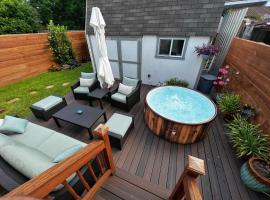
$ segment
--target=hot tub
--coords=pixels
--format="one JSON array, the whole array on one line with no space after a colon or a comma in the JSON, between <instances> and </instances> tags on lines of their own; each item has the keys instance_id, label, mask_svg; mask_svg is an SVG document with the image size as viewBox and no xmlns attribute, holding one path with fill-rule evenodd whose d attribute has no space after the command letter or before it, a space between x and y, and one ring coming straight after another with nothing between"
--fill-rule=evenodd
<instances>
[{"instance_id":1,"label":"hot tub","mask_svg":"<svg viewBox=\"0 0 270 200\"><path fill-rule=\"evenodd\" d=\"M203 138L208 131L211 123L215 118L217 113L217 109L215 105L209 98L202 94L193 90L181 87L173 86L166 86L160 87L151 90L146 96L144 114L145 120L148 126L156 135L161 136L165 138L170 141L183 144L188 144L193 143Z\"/></svg>"}]
</instances>

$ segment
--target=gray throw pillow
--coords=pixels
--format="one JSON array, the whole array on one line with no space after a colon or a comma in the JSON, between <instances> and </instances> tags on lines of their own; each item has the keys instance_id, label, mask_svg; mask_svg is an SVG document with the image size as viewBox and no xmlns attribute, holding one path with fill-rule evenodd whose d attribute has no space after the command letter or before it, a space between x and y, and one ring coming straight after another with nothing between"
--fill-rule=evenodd
<instances>
[{"instance_id":1,"label":"gray throw pillow","mask_svg":"<svg viewBox=\"0 0 270 200\"><path fill-rule=\"evenodd\" d=\"M96 73L91 73L81 72L81 78L90 79L95 79L96 77Z\"/></svg>"},{"instance_id":2,"label":"gray throw pillow","mask_svg":"<svg viewBox=\"0 0 270 200\"><path fill-rule=\"evenodd\" d=\"M28 121L28 120L23 119L14 117L12 116L6 116L4 120L2 125L0 127L0 132L4 134L15 134L13 133L21 134L25 132L25 129L27 125Z\"/></svg>"}]
</instances>

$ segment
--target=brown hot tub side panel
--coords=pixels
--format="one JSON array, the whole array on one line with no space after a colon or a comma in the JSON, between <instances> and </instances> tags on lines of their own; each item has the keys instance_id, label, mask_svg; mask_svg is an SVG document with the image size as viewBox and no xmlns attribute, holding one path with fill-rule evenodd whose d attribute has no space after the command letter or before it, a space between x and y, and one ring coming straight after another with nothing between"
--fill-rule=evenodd
<instances>
[{"instance_id":1,"label":"brown hot tub side panel","mask_svg":"<svg viewBox=\"0 0 270 200\"><path fill-rule=\"evenodd\" d=\"M194 125L178 123L165 118L157 114L145 103L145 110L144 117L145 115L145 120L149 128L157 135L161 137L163 137L172 142L183 144L190 144L195 142L203 138L207 133L209 129L211 123L214 119L208 122L200 124L194 124Z\"/></svg>"}]
</instances>

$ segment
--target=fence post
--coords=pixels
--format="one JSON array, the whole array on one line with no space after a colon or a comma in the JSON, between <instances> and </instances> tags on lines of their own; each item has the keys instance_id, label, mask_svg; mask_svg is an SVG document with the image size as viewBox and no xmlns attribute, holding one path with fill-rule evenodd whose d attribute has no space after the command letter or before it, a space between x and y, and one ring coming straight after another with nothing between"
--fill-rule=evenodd
<instances>
[{"instance_id":1,"label":"fence post","mask_svg":"<svg viewBox=\"0 0 270 200\"><path fill-rule=\"evenodd\" d=\"M98 136L98 137L104 141L105 147L105 154L104 154L107 166L111 169L113 175L115 172L115 166L114 164L112 152L109 137L109 130L108 126L104 124L100 124L94 131L94 134Z\"/></svg>"},{"instance_id":2,"label":"fence post","mask_svg":"<svg viewBox=\"0 0 270 200\"><path fill-rule=\"evenodd\" d=\"M192 156L188 156L188 163L185 168L183 172L174 189L169 198L171 200L181 200L184 196L186 200L202 200L202 199L199 188L198 188L196 180L200 175L205 175L205 170L204 161L198 158Z\"/></svg>"}]
</instances>

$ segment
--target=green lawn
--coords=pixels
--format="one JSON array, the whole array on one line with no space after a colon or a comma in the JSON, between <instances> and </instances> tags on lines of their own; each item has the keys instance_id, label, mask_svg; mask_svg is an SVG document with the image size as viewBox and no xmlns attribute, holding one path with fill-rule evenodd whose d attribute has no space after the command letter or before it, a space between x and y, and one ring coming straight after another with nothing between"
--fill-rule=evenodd
<instances>
[{"instance_id":1,"label":"green lawn","mask_svg":"<svg viewBox=\"0 0 270 200\"><path fill-rule=\"evenodd\" d=\"M6 111L0 114L0 118L2 118L6 115L17 114L21 117L25 117L29 116L31 112L29 106L41 99L45 97L53 94L62 96L66 94L71 91L70 86L78 80L81 71L87 72L88 71L92 71L92 67L91 64L86 64L81 67L71 70L66 70L58 72L48 72L13 84L6 86L0 88L0 109L4 109ZM55 87L49 88L45 87L52 85ZM64 83L68 83L67 85L63 86Z\"/></svg>"}]
</instances>

